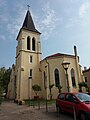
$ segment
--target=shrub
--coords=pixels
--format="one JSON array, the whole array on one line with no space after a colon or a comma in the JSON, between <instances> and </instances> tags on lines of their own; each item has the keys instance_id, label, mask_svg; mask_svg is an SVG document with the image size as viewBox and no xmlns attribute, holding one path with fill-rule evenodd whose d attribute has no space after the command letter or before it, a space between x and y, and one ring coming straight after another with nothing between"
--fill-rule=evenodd
<instances>
[{"instance_id":1,"label":"shrub","mask_svg":"<svg viewBox=\"0 0 90 120\"><path fill-rule=\"evenodd\" d=\"M41 87L37 84L36 84L32 86L32 88L36 95L37 97L38 92L41 91Z\"/></svg>"}]
</instances>

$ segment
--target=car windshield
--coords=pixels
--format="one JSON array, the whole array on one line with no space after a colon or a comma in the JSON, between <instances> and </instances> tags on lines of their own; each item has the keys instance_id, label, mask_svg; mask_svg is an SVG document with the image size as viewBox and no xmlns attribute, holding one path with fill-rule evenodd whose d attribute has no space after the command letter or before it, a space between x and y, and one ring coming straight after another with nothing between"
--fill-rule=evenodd
<instances>
[{"instance_id":1,"label":"car windshield","mask_svg":"<svg viewBox=\"0 0 90 120\"><path fill-rule=\"evenodd\" d=\"M78 93L77 95L76 93L76 96L80 101L85 102L90 102L90 96L86 94L82 93Z\"/></svg>"}]
</instances>

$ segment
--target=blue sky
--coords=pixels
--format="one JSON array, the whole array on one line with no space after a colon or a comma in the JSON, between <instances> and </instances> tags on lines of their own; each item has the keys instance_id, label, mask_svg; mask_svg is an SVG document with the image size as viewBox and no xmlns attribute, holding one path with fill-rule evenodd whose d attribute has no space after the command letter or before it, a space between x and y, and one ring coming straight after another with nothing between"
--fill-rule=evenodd
<instances>
[{"instance_id":1,"label":"blue sky","mask_svg":"<svg viewBox=\"0 0 90 120\"><path fill-rule=\"evenodd\" d=\"M30 11L32 15L34 23L37 29L42 33L41 36L42 55L42 59L49 55L56 53L74 54L73 48L75 44L77 46L78 54L80 58L80 65L82 65L82 67L86 66L87 68L90 67L90 52L89 54L90 48L90 0L14 0L16 1L8 0L0 0L0 67L4 66L6 67L10 67L15 63L16 49L17 42L16 39L18 32L20 29L24 20L27 11L27 7L28 3L31 7L30 6Z\"/></svg>"}]
</instances>

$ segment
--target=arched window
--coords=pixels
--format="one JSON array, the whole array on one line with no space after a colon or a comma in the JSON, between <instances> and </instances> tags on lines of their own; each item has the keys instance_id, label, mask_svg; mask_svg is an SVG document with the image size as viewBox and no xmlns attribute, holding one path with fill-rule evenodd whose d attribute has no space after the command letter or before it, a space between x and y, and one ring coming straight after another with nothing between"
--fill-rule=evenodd
<instances>
[{"instance_id":1,"label":"arched window","mask_svg":"<svg viewBox=\"0 0 90 120\"><path fill-rule=\"evenodd\" d=\"M35 38L33 36L32 41L32 50L35 51Z\"/></svg>"},{"instance_id":2,"label":"arched window","mask_svg":"<svg viewBox=\"0 0 90 120\"><path fill-rule=\"evenodd\" d=\"M30 36L28 36L27 39L27 50L30 50Z\"/></svg>"},{"instance_id":3,"label":"arched window","mask_svg":"<svg viewBox=\"0 0 90 120\"><path fill-rule=\"evenodd\" d=\"M75 73L73 67L71 70L71 74L72 86L75 87L76 87L75 77Z\"/></svg>"},{"instance_id":4,"label":"arched window","mask_svg":"<svg viewBox=\"0 0 90 120\"><path fill-rule=\"evenodd\" d=\"M58 69L55 69L54 73L55 77L55 85L57 88L60 84L59 79L59 73Z\"/></svg>"}]
</instances>

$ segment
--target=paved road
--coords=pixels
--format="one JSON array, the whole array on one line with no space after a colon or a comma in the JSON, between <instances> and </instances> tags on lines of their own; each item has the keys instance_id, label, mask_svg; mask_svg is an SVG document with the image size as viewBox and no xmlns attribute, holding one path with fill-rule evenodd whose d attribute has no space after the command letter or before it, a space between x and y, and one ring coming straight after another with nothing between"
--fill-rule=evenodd
<instances>
[{"instance_id":1,"label":"paved road","mask_svg":"<svg viewBox=\"0 0 90 120\"><path fill-rule=\"evenodd\" d=\"M37 106L34 108L29 106L23 105L21 105L21 106L14 103L12 102L14 101L9 101L7 102L3 102L3 103L0 107L0 120L74 120L73 116L69 115L65 113L60 114L58 115L56 111L55 106L52 106L48 108L48 112L46 112L45 106L42 106L40 109L40 111Z\"/></svg>"}]
</instances>

